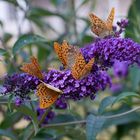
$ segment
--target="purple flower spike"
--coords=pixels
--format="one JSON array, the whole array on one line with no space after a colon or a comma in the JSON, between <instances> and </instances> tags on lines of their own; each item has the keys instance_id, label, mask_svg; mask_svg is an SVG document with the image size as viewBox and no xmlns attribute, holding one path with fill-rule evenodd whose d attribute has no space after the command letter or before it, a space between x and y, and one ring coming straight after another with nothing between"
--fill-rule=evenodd
<instances>
[{"instance_id":1,"label":"purple flower spike","mask_svg":"<svg viewBox=\"0 0 140 140\"><path fill-rule=\"evenodd\" d=\"M83 48L82 47L82 51L84 55L86 60L88 61L92 58L95 57L96 61L96 65L99 67L102 67L104 69L112 67L115 61L117 60L121 62L123 61L127 62L128 65L136 63L136 64L140 65L140 44L136 43L132 40L128 38L126 39L121 38L117 38L111 37L113 38L103 39L98 41L94 43L90 44Z\"/></svg>"},{"instance_id":2,"label":"purple flower spike","mask_svg":"<svg viewBox=\"0 0 140 140\"><path fill-rule=\"evenodd\" d=\"M39 84L39 80L37 78L24 73L20 74L14 74L10 76L6 76L4 81L3 88L5 88L4 92L1 94L14 94L16 98L15 99L15 103L18 104L20 103L20 101L28 100L30 99L29 94L29 93L31 90L35 90L38 84Z\"/></svg>"}]
</instances>

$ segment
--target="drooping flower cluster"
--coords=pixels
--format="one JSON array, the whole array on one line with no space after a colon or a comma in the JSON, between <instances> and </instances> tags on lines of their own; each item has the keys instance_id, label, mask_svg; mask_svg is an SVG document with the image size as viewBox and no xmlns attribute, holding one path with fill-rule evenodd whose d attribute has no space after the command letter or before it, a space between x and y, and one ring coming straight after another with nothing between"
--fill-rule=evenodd
<instances>
[{"instance_id":1,"label":"drooping flower cluster","mask_svg":"<svg viewBox=\"0 0 140 140\"><path fill-rule=\"evenodd\" d=\"M52 70L47 73L43 73L45 78L44 77L44 82L45 82L54 86L62 90L64 92L63 93L60 98L56 102L56 106L57 108L61 108L63 109L67 107L66 100L68 99L79 100L85 97L91 96L89 97L92 99L94 99L96 91L103 90L107 87L106 86L111 84L109 76L104 72L99 72L97 71L90 74L86 77L81 80L75 80L72 76L70 71L65 71L61 73L59 71L55 70ZM18 99L18 101L16 98L16 103L19 104L19 98L23 99L21 100L30 99L29 94L30 91L32 90L36 90L37 85L40 83L38 79L34 77L24 73L25 74L15 74L11 76L6 77L4 84L5 89L5 94L8 93L14 93Z\"/></svg>"},{"instance_id":2,"label":"drooping flower cluster","mask_svg":"<svg viewBox=\"0 0 140 140\"><path fill-rule=\"evenodd\" d=\"M48 73L45 77L45 82L50 84L62 90L63 92L62 97L66 98L64 99L69 99L78 100L82 99L82 98L90 96L92 99L95 95L93 94L100 90L104 90L107 85L110 85L110 79L106 72L99 72L101 71L92 72L87 76L80 80L75 80L72 76L70 71L69 70L61 73L56 70L53 70L49 72Z\"/></svg>"},{"instance_id":3,"label":"drooping flower cluster","mask_svg":"<svg viewBox=\"0 0 140 140\"><path fill-rule=\"evenodd\" d=\"M39 80L37 78L24 73L20 74L14 73L16 74L14 74L10 76L6 75L8 76L5 76L4 82L3 86L5 90L3 90L5 91L1 93L4 94L4 95L9 93L10 94L14 94L15 96L15 101L16 105L20 105L22 102L22 101L26 100L30 100L30 96L29 95L30 91L35 89L39 83Z\"/></svg>"},{"instance_id":4,"label":"drooping flower cluster","mask_svg":"<svg viewBox=\"0 0 140 140\"><path fill-rule=\"evenodd\" d=\"M116 38L112 37L110 38L102 39L97 41L94 43L88 45L83 48L82 47L82 52L84 55L86 60L88 61L92 58L95 57L96 61L96 66L97 64L99 68L100 67L104 69L112 67L115 61L117 60L121 62L123 61L127 62L128 65L136 63L136 64L140 65L140 44L139 44L135 42L131 39L127 38L128 39L122 38Z\"/></svg>"}]
</instances>

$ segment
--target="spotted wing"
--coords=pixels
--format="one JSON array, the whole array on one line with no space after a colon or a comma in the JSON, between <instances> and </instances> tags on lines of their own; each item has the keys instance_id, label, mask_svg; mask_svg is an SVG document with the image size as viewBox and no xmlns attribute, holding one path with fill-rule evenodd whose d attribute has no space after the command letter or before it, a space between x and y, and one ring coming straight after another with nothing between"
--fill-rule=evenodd
<instances>
[{"instance_id":1,"label":"spotted wing","mask_svg":"<svg viewBox=\"0 0 140 140\"><path fill-rule=\"evenodd\" d=\"M110 13L108 17L106 22L108 29L112 30L113 23L114 19L115 12L115 8L112 8Z\"/></svg>"},{"instance_id":2,"label":"spotted wing","mask_svg":"<svg viewBox=\"0 0 140 140\"><path fill-rule=\"evenodd\" d=\"M74 64L75 64L76 60L77 54L80 53L80 49L78 47L74 46L70 46L69 49L67 57L67 68L70 69L71 69Z\"/></svg>"},{"instance_id":3,"label":"spotted wing","mask_svg":"<svg viewBox=\"0 0 140 140\"><path fill-rule=\"evenodd\" d=\"M90 21L92 26L91 27L92 32L96 34L98 36L103 32L104 32L105 29L106 31L106 23L94 14L92 13L89 14Z\"/></svg>"},{"instance_id":4,"label":"spotted wing","mask_svg":"<svg viewBox=\"0 0 140 140\"><path fill-rule=\"evenodd\" d=\"M39 105L41 109L44 109L50 107L57 99L61 92L59 90L55 90L58 89L50 85L50 86L49 88L48 84L47 84L42 83L38 85L37 90L37 96L39 96Z\"/></svg>"},{"instance_id":5,"label":"spotted wing","mask_svg":"<svg viewBox=\"0 0 140 140\"><path fill-rule=\"evenodd\" d=\"M79 51L79 49L77 47L69 45L67 41L65 39L62 44L63 45L61 45L56 42L54 43L54 47L55 51L57 54L65 69L72 69L70 68L74 65L75 61L75 58L77 54Z\"/></svg>"},{"instance_id":6,"label":"spotted wing","mask_svg":"<svg viewBox=\"0 0 140 140\"><path fill-rule=\"evenodd\" d=\"M31 57L31 61L32 62L28 63L23 64L23 65L20 69L26 73L30 74L30 75L38 77L39 79L43 79L43 77L40 66L37 59L35 57Z\"/></svg>"},{"instance_id":7,"label":"spotted wing","mask_svg":"<svg viewBox=\"0 0 140 140\"><path fill-rule=\"evenodd\" d=\"M60 44L56 42L54 42L54 49L56 53L57 54L59 59L62 63L65 67L66 65L66 63L63 57L62 52L62 48Z\"/></svg>"},{"instance_id":8,"label":"spotted wing","mask_svg":"<svg viewBox=\"0 0 140 140\"><path fill-rule=\"evenodd\" d=\"M91 70L95 60L93 57L85 66L83 70L81 71L80 75L80 79L84 77L89 74Z\"/></svg>"},{"instance_id":9,"label":"spotted wing","mask_svg":"<svg viewBox=\"0 0 140 140\"><path fill-rule=\"evenodd\" d=\"M83 53L78 53L76 57L76 59L75 63L72 68L71 71L72 72L72 76L76 79L80 79L81 75L81 71L82 71L86 64L86 63L82 54Z\"/></svg>"}]
</instances>

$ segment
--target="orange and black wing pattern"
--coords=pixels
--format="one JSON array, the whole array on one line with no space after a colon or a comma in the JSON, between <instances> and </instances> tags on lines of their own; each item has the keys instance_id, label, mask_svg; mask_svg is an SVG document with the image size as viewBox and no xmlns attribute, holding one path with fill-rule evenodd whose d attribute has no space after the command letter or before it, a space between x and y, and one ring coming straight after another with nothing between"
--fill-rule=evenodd
<instances>
[{"instance_id":1,"label":"orange and black wing pattern","mask_svg":"<svg viewBox=\"0 0 140 140\"><path fill-rule=\"evenodd\" d=\"M106 24L108 29L111 30L112 30L113 26L113 24L115 13L115 8L112 8L110 13L107 19Z\"/></svg>"},{"instance_id":2,"label":"orange and black wing pattern","mask_svg":"<svg viewBox=\"0 0 140 140\"><path fill-rule=\"evenodd\" d=\"M62 92L62 91L48 84L42 83L40 83L37 88L37 95L39 98L39 105L41 109L44 109L49 107L57 100L59 96Z\"/></svg>"},{"instance_id":3,"label":"orange and black wing pattern","mask_svg":"<svg viewBox=\"0 0 140 140\"><path fill-rule=\"evenodd\" d=\"M31 62L29 63L24 63L20 69L25 72L33 76L35 76L40 79L41 79L42 81L43 77L40 66L37 59L35 57L31 57Z\"/></svg>"},{"instance_id":4,"label":"orange and black wing pattern","mask_svg":"<svg viewBox=\"0 0 140 140\"><path fill-rule=\"evenodd\" d=\"M94 58L93 58L87 63L86 63L84 58L82 54L83 53L79 53L78 55L77 53L76 61L73 67L72 68L71 73L72 71L72 76L76 79L80 79L86 76L91 70L94 63Z\"/></svg>"},{"instance_id":5,"label":"orange and black wing pattern","mask_svg":"<svg viewBox=\"0 0 140 140\"><path fill-rule=\"evenodd\" d=\"M94 14L92 13L90 13L89 16L91 24L91 28L92 32L96 34L98 37L103 31L104 33L104 31L106 28L106 23L101 19Z\"/></svg>"},{"instance_id":6,"label":"orange and black wing pattern","mask_svg":"<svg viewBox=\"0 0 140 140\"><path fill-rule=\"evenodd\" d=\"M110 34L111 33L112 33L113 22L114 18L115 10L116 9L112 8L110 13L107 19L107 21L104 21L95 15L96 14L90 13L89 16L91 24L91 28L92 32L96 34L98 36L104 37L105 36Z\"/></svg>"},{"instance_id":7,"label":"orange and black wing pattern","mask_svg":"<svg viewBox=\"0 0 140 140\"><path fill-rule=\"evenodd\" d=\"M59 58L59 59L62 63L65 69L67 66L67 62L66 61L68 60L66 60L69 48L69 47L68 43L64 40L62 44L62 45L56 42L54 42L54 49Z\"/></svg>"},{"instance_id":8,"label":"orange and black wing pattern","mask_svg":"<svg viewBox=\"0 0 140 140\"><path fill-rule=\"evenodd\" d=\"M79 50L78 48L70 45L68 43L65 39L62 44L60 44L56 42L54 44L54 49L59 58L59 59L62 63L65 69L71 69L72 65L74 64L76 55Z\"/></svg>"}]
</instances>

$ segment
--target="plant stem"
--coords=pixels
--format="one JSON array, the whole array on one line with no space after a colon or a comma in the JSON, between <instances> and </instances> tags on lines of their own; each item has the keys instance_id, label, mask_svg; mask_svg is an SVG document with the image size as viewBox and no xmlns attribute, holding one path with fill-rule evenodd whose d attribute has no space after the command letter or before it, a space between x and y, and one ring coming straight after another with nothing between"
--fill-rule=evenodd
<instances>
[{"instance_id":1,"label":"plant stem","mask_svg":"<svg viewBox=\"0 0 140 140\"><path fill-rule=\"evenodd\" d=\"M51 109L52 108L48 108L42 116L42 117L39 122L38 126L41 127L41 125L44 121L47 115ZM34 135L34 129L33 129L30 134L28 138L27 139L27 140L31 140L31 139Z\"/></svg>"},{"instance_id":2,"label":"plant stem","mask_svg":"<svg viewBox=\"0 0 140 140\"><path fill-rule=\"evenodd\" d=\"M40 126L44 121L47 115L51 110L51 108L48 108L42 116L42 117L39 122L39 128Z\"/></svg>"},{"instance_id":3,"label":"plant stem","mask_svg":"<svg viewBox=\"0 0 140 140\"><path fill-rule=\"evenodd\" d=\"M45 125L43 128L53 127L62 126L70 125L77 124L83 124L84 123L85 125L86 121L87 120L81 120L79 121L73 121L64 123L50 124ZM130 110L129 111L114 115L110 116L102 116L102 118L110 119L115 118L121 117L136 111L139 110L140 110L140 106L137 107Z\"/></svg>"}]
</instances>

